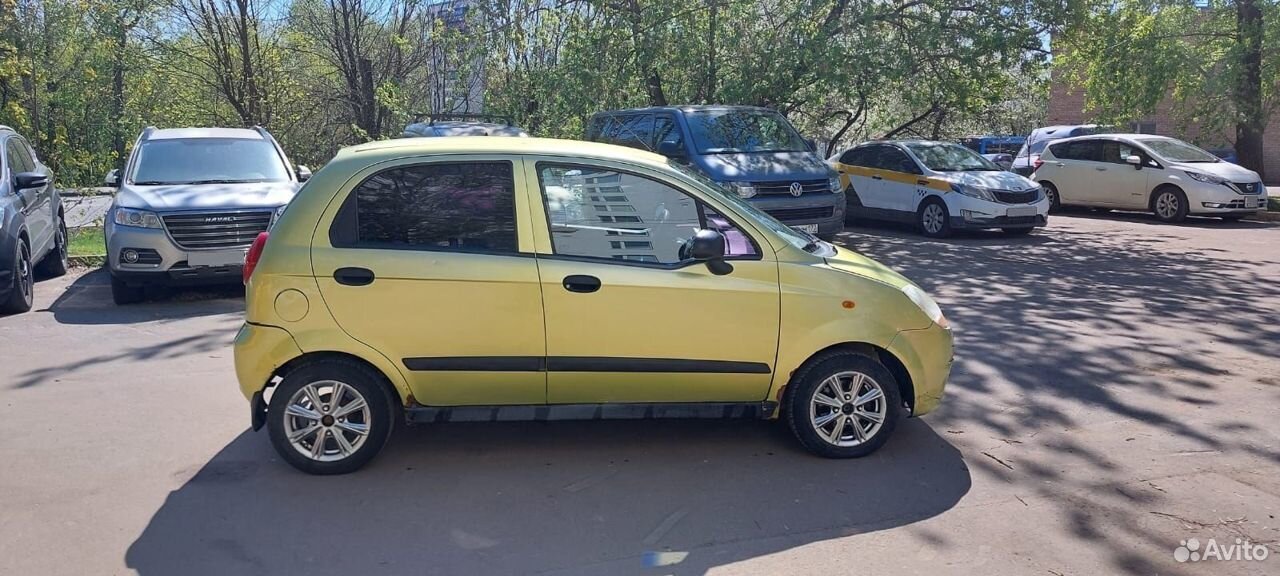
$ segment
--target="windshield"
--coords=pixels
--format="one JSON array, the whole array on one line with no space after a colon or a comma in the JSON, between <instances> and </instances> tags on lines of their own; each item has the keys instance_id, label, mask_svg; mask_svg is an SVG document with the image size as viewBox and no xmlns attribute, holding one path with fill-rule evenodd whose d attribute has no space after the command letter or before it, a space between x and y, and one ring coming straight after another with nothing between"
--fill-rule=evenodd
<instances>
[{"instance_id":1,"label":"windshield","mask_svg":"<svg viewBox=\"0 0 1280 576\"><path fill-rule=\"evenodd\" d=\"M751 110L729 110L696 111L688 113L686 117L698 153L707 154L766 152L809 152L808 146L785 118L774 112Z\"/></svg>"},{"instance_id":2,"label":"windshield","mask_svg":"<svg viewBox=\"0 0 1280 576\"><path fill-rule=\"evenodd\" d=\"M957 144L947 143L909 143L905 145L928 169L938 172L989 171L1004 171L1000 167L973 151Z\"/></svg>"},{"instance_id":3,"label":"windshield","mask_svg":"<svg viewBox=\"0 0 1280 576\"><path fill-rule=\"evenodd\" d=\"M194 138L154 140L144 142L139 149L136 167L132 176L132 183L139 185L160 185L218 183L289 182L288 170L273 144L265 140L221 138Z\"/></svg>"},{"instance_id":4,"label":"windshield","mask_svg":"<svg viewBox=\"0 0 1280 576\"><path fill-rule=\"evenodd\" d=\"M798 231L788 226L731 191L724 185L712 180L696 169L669 159L668 166L701 183L720 194L721 198L739 210L761 227L771 231L798 248L817 253L819 243L812 236Z\"/></svg>"},{"instance_id":5,"label":"windshield","mask_svg":"<svg viewBox=\"0 0 1280 576\"><path fill-rule=\"evenodd\" d=\"M1215 163L1222 160L1204 150L1179 140L1162 138L1160 139L1138 139L1137 141L1149 148L1159 156L1171 162L1190 163Z\"/></svg>"}]
</instances>

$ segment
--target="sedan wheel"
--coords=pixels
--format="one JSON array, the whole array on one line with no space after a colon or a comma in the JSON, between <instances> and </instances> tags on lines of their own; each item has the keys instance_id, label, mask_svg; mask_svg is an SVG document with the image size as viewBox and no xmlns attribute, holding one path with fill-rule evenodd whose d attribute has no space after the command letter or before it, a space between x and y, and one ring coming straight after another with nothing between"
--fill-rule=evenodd
<instances>
[{"instance_id":1,"label":"sedan wheel","mask_svg":"<svg viewBox=\"0 0 1280 576\"><path fill-rule=\"evenodd\" d=\"M945 206L939 200L927 200L918 213L919 226L922 232L929 237L939 238L949 236L950 229L949 217Z\"/></svg>"}]
</instances>

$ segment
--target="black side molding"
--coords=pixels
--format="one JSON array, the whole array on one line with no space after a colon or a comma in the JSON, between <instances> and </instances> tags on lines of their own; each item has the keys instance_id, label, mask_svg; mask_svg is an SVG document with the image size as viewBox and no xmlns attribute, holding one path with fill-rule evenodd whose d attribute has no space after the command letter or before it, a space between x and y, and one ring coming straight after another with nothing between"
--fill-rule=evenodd
<instances>
[{"instance_id":1,"label":"black side molding","mask_svg":"<svg viewBox=\"0 0 1280 576\"><path fill-rule=\"evenodd\" d=\"M712 360L612 357L551 357L529 356L475 356L471 357L415 357L402 359L404 366L411 371L442 371L561 372L654 373L721 373L768 374L772 371L768 364L755 362Z\"/></svg>"},{"instance_id":2,"label":"black side molding","mask_svg":"<svg viewBox=\"0 0 1280 576\"><path fill-rule=\"evenodd\" d=\"M459 422L602 420L675 419L766 419L772 417L777 407L777 402L747 402L743 403L640 403L528 405L437 407L415 405L405 408L406 420L412 424Z\"/></svg>"}]
</instances>

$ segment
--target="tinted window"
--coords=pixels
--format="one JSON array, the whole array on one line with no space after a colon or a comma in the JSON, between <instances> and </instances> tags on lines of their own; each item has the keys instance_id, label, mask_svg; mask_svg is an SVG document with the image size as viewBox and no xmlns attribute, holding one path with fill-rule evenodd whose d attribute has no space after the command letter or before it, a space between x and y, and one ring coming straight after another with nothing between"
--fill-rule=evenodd
<instances>
[{"instance_id":1,"label":"tinted window","mask_svg":"<svg viewBox=\"0 0 1280 576\"><path fill-rule=\"evenodd\" d=\"M515 218L513 168L509 162L475 162L430 164L393 168L376 174L359 185L348 198L335 222L331 238L335 246L381 248L398 248L476 252L515 253L518 247Z\"/></svg>"},{"instance_id":2,"label":"tinted window","mask_svg":"<svg viewBox=\"0 0 1280 576\"><path fill-rule=\"evenodd\" d=\"M876 167L886 170L898 172L911 173L920 173L916 163L908 157L906 153L893 146L881 146L875 158Z\"/></svg>"},{"instance_id":3,"label":"tinted window","mask_svg":"<svg viewBox=\"0 0 1280 576\"><path fill-rule=\"evenodd\" d=\"M1141 153L1134 147L1119 141L1104 141L1102 144L1102 161L1120 164L1126 164L1126 158L1131 155L1137 155L1141 156Z\"/></svg>"},{"instance_id":4,"label":"tinted window","mask_svg":"<svg viewBox=\"0 0 1280 576\"><path fill-rule=\"evenodd\" d=\"M1070 160L1099 161L1103 161L1102 145L1101 141L1095 140L1079 140L1075 141L1053 144L1051 148L1054 156L1059 159Z\"/></svg>"},{"instance_id":5,"label":"tinted window","mask_svg":"<svg viewBox=\"0 0 1280 576\"><path fill-rule=\"evenodd\" d=\"M651 149L653 133L653 116L646 114L621 117L616 117L613 129L613 143L620 145L647 150Z\"/></svg>"},{"instance_id":6,"label":"tinted window","mask_svg":"<svg viewBox=\"0 0 1280 576\"><path fill-rule=\"evenodd\" d=\"M682 253L682 248L698 229L717 229L726 237L726 256L754 256L758 253L750 238L729 220L678 189L645 177L603 169L587 167L539 164L540 184L549 219L554 253L559 255L663 264L677 264L687 260ZM623 199L603 205L589 199L602 196L605 188L619 190L609 195Z\"/></svg>"},{"instance_id":7,"label":"tinted window","mask_svg":"<svg viewBox=\"0 0 1280 576\"><path fill-rule=\"evenodd\" d=\"M869 148L864 147L849 150L842 154L839 160L840 163L853 166L868 166L868 154Z\"/></svg>"},{"instance_id":8,"label":"tinted window","mask_svg":"<svg viewBox=\"0 0 1280 576\"><path fill-rule=\"evenodd\" d=\"M8 140L6 146L6 154L10 171L14 174L32 171L33 165L28 157L24 147L16 137Z\"/></svg>"},{"instance_id":9,"label":"tinted window","mask_svg":"<svg viewBox=\"0 0 1280 576\"><path fill-rule=\"evenodd\" d=\"M682 140L680 132L675 122L674 118L668 115L659 115L655 117L653 133L653 139L656 151L658 143L669 142L680 144Z\"/></svg>"},{"instance_id":10,"label":"tinted window","mask_svg":"<svg viewBox=\"0 0 1280 576\"><path fill-rule=\"evenodd\" d=\"M608 117L601 115L594 115L589 121L585 130L584 139L588 141L598 141L602 133Z\"/></svg>"},{"instance_id":11,"label":"tinted window","mask_svg":"<svg viewBox=\"0 0 1280 576\"><path fill-rule=\"evenodd\" d=\"M266 140L223 138L193 138L152 140L142 143L138 150L137 164L131 177L134 184L144 185L251 182L284 182L290 179L283 161L273 144Z\"/></svg>"}]
</instances>

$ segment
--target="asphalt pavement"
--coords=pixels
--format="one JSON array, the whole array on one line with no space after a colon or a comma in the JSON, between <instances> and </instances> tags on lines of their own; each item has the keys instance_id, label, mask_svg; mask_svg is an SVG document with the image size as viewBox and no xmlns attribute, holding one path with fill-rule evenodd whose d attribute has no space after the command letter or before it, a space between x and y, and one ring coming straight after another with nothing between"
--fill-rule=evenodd
<instances>
[{"instance_id":1,"label":"asphalt pavement","mask_svg":"<svg viewBox=\"0 0 1280 576\"><path fill-rule=\"evenodd\" d=\"M449 424L402 430L369 468L343 477L309 477L276 458L264 433L249 431L247 405L235 386L230 345L244 310L241 290L199 291L131 307L113 307L105 275L100 270L37 283L35 311L0 321L0 574L871 574L1280 574L1280 418L1280 289L1280 223L1229 223L1199 218L1171 227L1141 215L1076 213L1052 218L1050 227L1025 238L985 232L937 242L891 226L854 226L840 241L895 267L936 295L956 329L957 365L939 411L904 423L882 451L858 461L825 460L805 454L780 426L767 422L592 422ZM1269 560L1177 562L1174 551L1189 540L1229 547L1238 539L1268 544Z\"/></svg>"}]
</instances>

